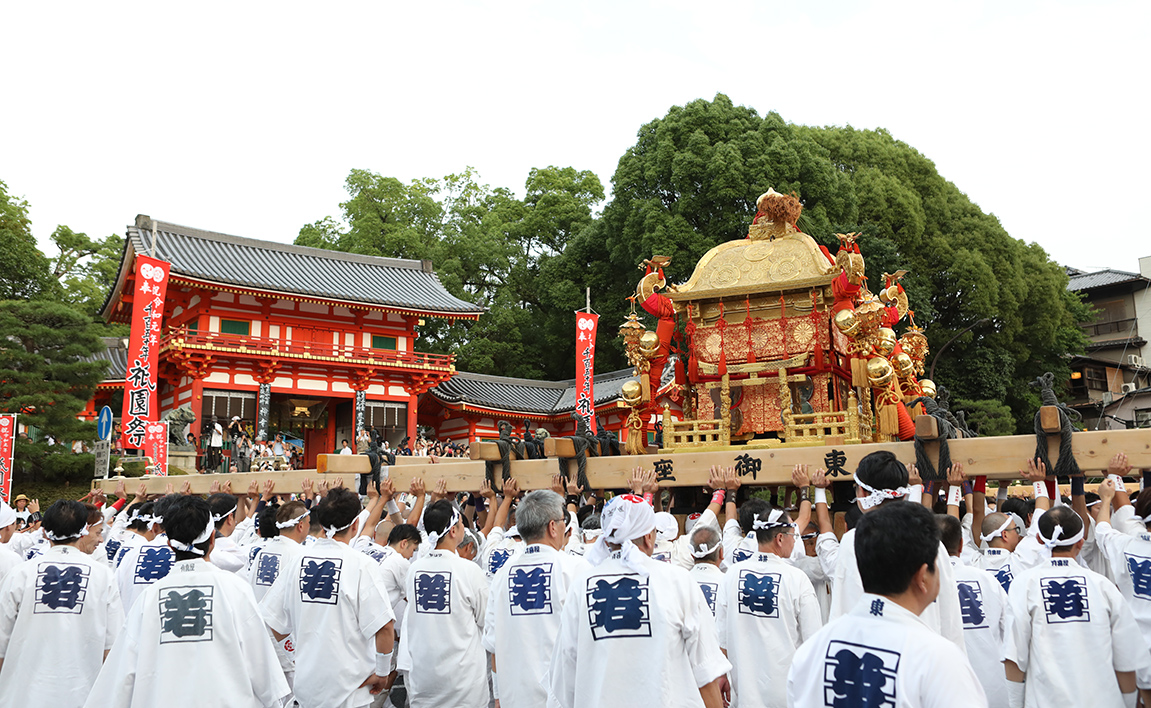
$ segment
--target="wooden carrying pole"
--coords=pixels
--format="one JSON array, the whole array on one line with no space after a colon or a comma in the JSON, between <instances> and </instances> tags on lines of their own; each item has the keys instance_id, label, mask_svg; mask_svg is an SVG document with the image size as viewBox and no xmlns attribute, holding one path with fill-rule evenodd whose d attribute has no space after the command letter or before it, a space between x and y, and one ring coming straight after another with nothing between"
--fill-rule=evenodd
<instances>
[{"instance_id":1,"label":"wooden carrying pole","mask_svg":"<svg viewBox=\"0 0 1151 708\"><path fill-rule=\"evenodd\" d=\"M793 466L799 464L828 468L836 461L845 472L832 476L832 481L851 479L851 473L866 454L881 450L892 451L904 464L915 461L913 442L833 446L753 449L734 447L727 450L587 458L588 479L593 488L624 489L631 471L638 466L659 471L661 487L706 486L711 466L734 467L746 486L789 485ZM246 491L253 480L274 480L276 494L298 492L303 478L332 481L338 475L350 489L355 487L355 475L371 471L367 456L358 455L318 455L316 470L130 478L125 483L131 494L143 480L149 493L163 493L169 484L178 492L185 481L190 481L193 493L206 493L213 482L231 481L234 494ZM1005 436L949 440L951 461L961 462L968 477L985 476L991 479L1015 479L1035 452L1034 436ZM413 477L421 477L430 491L439 479L446 479L448 491L477 491L485 477L484 459L491 459L481 447L476 454L482 459L450 458L402 457L388 472L398 491L406 491ZM1133 469L1151 469L1151 429L1076 432L1072 437L1073 452L1082 470L1104 471L1114 453L1125 452ZM521 490L547 488L560 467L556 459L512 460L511 471ZM574 453L569 440L555 439L554 453L564 458ZM111 494L120 478L94 479L93 485ZM498 479L501 465L495 465Z\"/></svg>"}]
</instances>

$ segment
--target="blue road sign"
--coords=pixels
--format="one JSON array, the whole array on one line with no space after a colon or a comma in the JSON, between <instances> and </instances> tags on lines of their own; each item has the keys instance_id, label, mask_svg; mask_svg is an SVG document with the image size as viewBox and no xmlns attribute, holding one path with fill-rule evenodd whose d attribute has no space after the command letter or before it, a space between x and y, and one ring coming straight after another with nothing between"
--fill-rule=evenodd
<instances>
[{"instance_id":1,"label":"blue road sign","mask_svg":"<svg viewBox=\"0 0 1151 708\"><path fill-rule=\"evenodd\" d=\"M112 434L113 422L113 412L109 406L104 406L101 410L98 417L98 438L101 440L109 440Z\"/></svg>"}]
</instances>

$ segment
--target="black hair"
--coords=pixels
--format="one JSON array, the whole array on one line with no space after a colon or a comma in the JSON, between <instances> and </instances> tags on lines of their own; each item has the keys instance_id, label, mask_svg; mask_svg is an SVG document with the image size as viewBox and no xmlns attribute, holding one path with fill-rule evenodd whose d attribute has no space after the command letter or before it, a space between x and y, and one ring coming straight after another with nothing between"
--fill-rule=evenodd
<instances>
[{"instance_id":1,"label":"black hair","mask_svg":"<svg viewBox=\"0 0 1151 708\"><path fill-rule=\"evenodd\" d=\"M947 509L948 505L946 496L939 495L935 495L933 506L933 512L939 515L947 515ZM966 504L964 499L961 499L958 507L960 518L966 516Z\"/></svg>"},{"instance_id":2,"label":"black hair","mask_svg":"<svg viewBox=\"0 0 1151 708\"><path fill-rule=\"evenodd\" d=\"M167 510L173 502L180 499L184 495L176 494L167 494L153 501L152 515L164 519L158 523L166 530L166 514Z\"/></svg>"},{"instance_id":3,"label":"black hair","mask_svg":"<svg viewBox=\"0 0 1151 708\"><path fill-rule=\"evenodd\" d=\"M449 526L456 508L452 501L445 499L440 499L426 507L423 518L425 530L429 533L434 533L444 536L449 530Z\"/></svg>"},{"instance_id":4,"label":"black hair","mask_svg":"<svg viewBox=\"0 0 1151 708\"><path fill-rule=\"evenodd\" d=\"M238 509L238 501L235 495L224 493L216 493L209 496L207 500L211 509L213 515L220 518L214 523L217 529L221 528L227 520L227 517Z\"/></svg>"},{"instance_id":5,"label":"black hair","mask_svg":"<svg viewBox=\"0 0 1151 708\"><path fill-rule=\"evenodd\" d=\"M1139 492L1133 501L1134 511L1137 516L1145 518L1151 511L1151 486Z\"/></svg>"},{"instance_id":6,"label":"black hair","mask_svg":"<svg viewBox=\"0 0 1151 708\"><path fill-rule=\"evenodd\" d=\"M127 510L127 518L131 518L134 512L137 518L129 523L127 527L132 530L142 532L146 532L148 527L146 523L138 517L150 515L153 509L153 502L143 502L130 505Z\"/></svg>"},{"instance_id":7,"label":"black hair","mask_svg":"<svg viewBox=\"0 0 1151 708\"><path fill-rule=\"evenodd\" d=\"M45 532L50 532L59 537L72 536L81 532L88 524L89 509L83 503L73 500L60 499L53 503L44 513L42 519L42 527ZM78 538L63 538L59 543L74 543Z\"/></svg>"},{"instance_id":8,"label":"black hair","mask_svg":"<svg viewBox=\"0 0 1151 708\"><path fill-rule=\"evenodd\" d=\"M954 556L958 555L963 544L962 525L958 518L945 514L936 514L936 521L940 531L940 539L948 554Z\"/></svg>"},{"instance_id":9,"label":"black hair","mask_svg":"<svg viewBox=\"0 0 1151 708\"><path fill-rule=\"evenodd\" d=\"M751 533L757 514L761 522L768 522L773 511L772 505L762 498L754 497L739 508L739 522L744 534ZM779 525L768 528L754 529L757 543L763 544L770 543L781 533L790 532L790 527ZM790 519L785 511L780 510L779 521L787 523Z\"/></svg>"},{"instance_id":10,"label":"black hair","mask_svg":"<svg viewBox=\"0 0 1151 708\"><path fill-rule=\"evenodd\" d=\"M867 455L860 460L854 476L874 488L891 490L906 486L909 480L908 470L903 463L898 460L894 454L888 451L882 450Z\"/></svg>"},{"instance_id":11,"label":"black hair","mask_svg":"<svg viewBox=\"0 0 1151 708\"><path fill-rule=\"evenodd\" d=\"M1041 537L1051 540L1065 540L1078 534L1083 528L1082 518L1069 506L1057 506L1048 510L1039 518L1038 529ZM1056 525L1061 526L1062 529L1058 539L1051 539ZM1067 550L1072 546L1056 546L1052 551Z\"/></svg>"},{"instance_id":12,"label":"black hair","mask_svg":"<svg viewBox=\"0 0 1151 708\"><path fill-rule=\"evenodd\" d=\"M1085 496L1085 502L1088 504L1101 500L1100 499L1099 495L1093 492L1086 492L1084 496Z\"/></svg>"},{"instance_id":13,"label":"black hair","mask_svg":"<svg viewBox=\"0 0 1151 708\"><path fill-rule=\"evenodd\" d=\"M855 528L864 514L857 503L852 503L847 509L844 514L844 519L847 530L850 530Z\"/></svg>"},{"instance_id":14,"label":"black hair","mask_svg":"<svg viewBox=\"0 0 1151 708\"><path fill-rule=\"evenodd\" d=\"M1025 523L1029 523L1032 514L1034 510L1034 500L1026 500L1012 497L1005 500L999 506L998 511L1007 514L1016 513Z\"/></svg>"},{"instance_id":15,"label":"black hair","mask_svg":"<svg viewBox=\"0 0 1151 708\"><path fill-rule=\"evenodd\" d=\"M601 529L602 525L601 520L602 518L600 514L593 513L585 516L580 525L581 530L585 531L592 530ZM582 508L593 508L588 506Z\"/></svg>"},{"instance_id":16,"label":"black hair","mask_svg":"<svg viewBox=\"0 0 1151 708\"><path fill-rule=\"evenodd\" d=\"M280 533L279 529L276 525L277 519L278 505L267 505L257 516L257 525L258 535L262 538L272 538L277 537Z\"/></svg>"},{"instance_id":17,"label":"black hair","mask_svg":"<svg viewBox=\"0 0 1151 708\"><path fill-rule=\"evenodd\" d=\"M939 551L940 533L933 514L920 504L902 502L882 505L863 515L856 528L854 542L856 561L865 592L888 596L900 594L907 590L914 576L925 564L930 572L936 572L935 563Z\"/></svg>"},{"instance_id":18,"label":"black hair","mask_svg":"<svg viewBox=\"0 0 1151 708\"><path fill-rule=\"evenodd\" d=\"M325 529L346 527L352 523L362 510L362 505L357 495L349 490L338 487L330 490L326 496L312 509L312 515Z\"/></svg>"},{"instance_id":19,"label":"black hair","mask_svg":"<svg viewBox=\"0 0 1151 708\"><path fill-rule=\"evenodd\" d=\"M165 515L165 530L170 540L174 540L183 544L191 544L204 532L213 513L208 501L196 495L181 496L169 503ZM201 557L202 555L173 548L177 562ZM206 554L211 543L210 537L194 547Z\"/></svg>"},{"instance_id":20,"label":"black hair","mask_svg":"<svg viewBox=\"0 0 1151 708\"><path fill-rule=\"evenodd\" d=\"M416 526L409 524L399 524L392 528L387 540L387 545L391 546L405 540L411 541L417 545L421 544L422 538L420 532Z\"/></svg>"},{"instance_id":21,"label":"black hair","mask_svg":"<svg viewBox=\"0 0 1151 708\"><path fill-rule=\"evenodd\" d=\"M578 507L577 513L577 519L581 528L585 520L596 513L596 509L595 505L589 504Z\"/></svg>"}]
</instances>

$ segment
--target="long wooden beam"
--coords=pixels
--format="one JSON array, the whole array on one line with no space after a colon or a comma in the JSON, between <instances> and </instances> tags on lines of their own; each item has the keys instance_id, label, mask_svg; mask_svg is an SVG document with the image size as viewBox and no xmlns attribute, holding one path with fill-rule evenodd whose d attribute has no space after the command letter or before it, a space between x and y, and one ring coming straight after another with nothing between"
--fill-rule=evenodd
<instances>
[{"instance_id":1,"label":"long wooden beam","mask_svg":"<svg viewBox=\"0 0 1151 708\"><path fill-rule=\"evenodd\" d=\"M786 448L735 447L717 451L687 451L665 454L587 458L588 482L595 488L624 488L631 471L638 466L659 471L662 486L705 486L711 466L734 467L746 485L777 485L789 483L792 468L798 463L828 469L834 461L843 471L832 479L851 479L851 473L865 455L881 450L890 451L907 464L915 460L913 442ZM231 479L234 493L246 490L252 480L274 479L277 493L297 492L305 476L317 481L342 477L349 488L355 486L355 473L370 470L366 456L319 455L318 469L261 473L177 476L164 478L131 478L126 481L130 493L144 480L149 493L162 493L170 482L178 490L185 480L191 480L193 492L204 493L212 482ZM963 463L967 476L984 475L991 479L1015 479L1035 450L1034 436L1006 436L949 440L951 460ZM1151 469L1151 429L1076 432L1072 438L1072 449L1081 468L1088 472L1105 470L1113 455L1123 451L1134 469ZM477 491L485 477L485 463L464 458L441 458L433 464L429 458L410 457L388 470L398 489L406 490L414 477L422 477L429 490L443 477L449 491ZM560 468L556 459L512 461L511 470L521 489L547 488ZM92 485L111 493L118 479L99 480ZM574 459L566 461L571 475L577 471Z\"/></svg>"}]
</instances>

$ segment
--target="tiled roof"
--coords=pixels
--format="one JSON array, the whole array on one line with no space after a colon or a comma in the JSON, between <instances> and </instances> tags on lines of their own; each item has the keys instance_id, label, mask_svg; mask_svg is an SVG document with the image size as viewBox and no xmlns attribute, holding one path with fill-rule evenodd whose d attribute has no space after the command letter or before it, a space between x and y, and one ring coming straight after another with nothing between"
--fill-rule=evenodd
<instances>
[{"instance_id":1,"label":"tiled roof","mask_svg":"<svg viewBox=\"0 0 1151 708\"><path fill-rule=\"evenodd\" d=\"M1068 289L1074 291L1079 291L1136 281L1145 280L1141 274L1111 269L1087 273L1070 274Z\"/></svg>"},{"instance_id":2,"label":"tiled roof","mask_svg":"<svg viewBox=\"0 0 1151 708\"><path fill-rule=\"evenodd\" d=\"M321 298L395 307L433 315L476 317L485 310L480 306L454 297L440 283L430 261L384 258L237 237L153 220L140 215L135 225L128 227L123 270L130 254L150 252L153 227L157 232L156 257L171 263L174 274L226 285ZM117 290L113 290L105 309L113 302Z\"/></svg>"},{"instance_id":3,"label":"tiled roof","mask_svg":"<svg viewBox=\"0 0 1151 708\"><path fill-rule=\"evenodd\" d=\"M113 337L103 337L102 339L106 347L103 351L98 352L86 358L87 361L105 361L108 367L103 381L114 381L123 382L126 374L128 353L123 341L119 338Z\"/></svg>"},{"instance_id":4,"label":"tiled roof","mask_svg":"<svg viewBox=\"0 0 1151 708\"><path fill-rule=\"evenodd\" d=\"M554 382L459 372L450 379L429 390L431 394L445 403L462 403L515 413L553 415L574 411L576 379ZM594 382L595 404L600 405L617 399L625 382L636 377L632 368L595 375ZM674 379L674 358L666 365L662 376L661 387Z\"/></svg>"}]
</instances>

